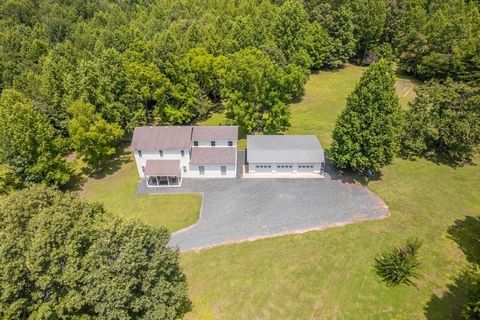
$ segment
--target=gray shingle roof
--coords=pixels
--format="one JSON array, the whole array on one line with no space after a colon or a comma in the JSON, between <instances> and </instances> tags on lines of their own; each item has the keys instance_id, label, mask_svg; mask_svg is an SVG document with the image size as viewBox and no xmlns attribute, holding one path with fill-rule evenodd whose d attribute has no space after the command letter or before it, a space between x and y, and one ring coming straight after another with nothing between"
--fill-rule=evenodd
<instances>
[{"instance_id":1,"label":"gray shingle roof","mask_svg":"<svg viewBox=\"0 0 480 320\"><path fill-rule=\"evenodd\" d=\"M144 149L186 149L190 147L191 144L192 126L156 126L154 127L139 127L135 128L133 135L131 147L135 150Z\"/></svg>"},{"instance_id":2,"label":"gray shingle roof","mask_svg":"<svg viewBox=\"0 0 480 320\"><path fill-rule=\"evenodd\" d=\"M150 176L178 176L180 169L180 160L146 160L145 175Z\"/></svg>"},{"instance_id":3,"label":"gray shingle roof","mask_svg":"<svg viewBox=\"0 0 480 320\"><path fill-rule=\"evenodd\" d=\"M192 147L192 151L190 163L195 164L235 164L236 160L236 148L230 147Z\"/></svg>"},{"instance_id":4,"label":"gray shingle roof","mask_svg":"<svg viewBox=\"0 0 480 320\"><path fill-rule=\"evenodd\" d=\"M324 162L324 151L315 135L247 135L247 162L256 163L311 163Z\"/></svg>"},{"instance_id":5,"label":"gray shingle roof","mask_svg":"<svg viewBox=\"0 0 480 320\"><path fill-rule=\"evenodd\" d=\"M193 126L192 140L238 140L238 126Z\"/></svg>"}]
</instances>

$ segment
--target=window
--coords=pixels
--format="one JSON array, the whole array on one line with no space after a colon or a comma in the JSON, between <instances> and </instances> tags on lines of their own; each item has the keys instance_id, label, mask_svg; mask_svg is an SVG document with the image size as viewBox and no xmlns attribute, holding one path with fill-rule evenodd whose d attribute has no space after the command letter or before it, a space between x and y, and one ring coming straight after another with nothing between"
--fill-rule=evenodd
<instances>
[{"instance_id":1,"label":"window","mask_svg":"<svg viewBox=\"0 0 480 320\"><path fill-rule=\"evenodd\" d=\"M187 167L185 166L183 166L183 172L186 173L187 171Z\"/></svg>"},{"instance_id":2,"label":"window","mask_svg":"<svg viewBox=\"0 0 480 320\"><path fill-rule=\"evenodd\" d=\"M159 150L159 153L160 157L163 157L163 150Z\"/></svg>"},{"instance_id":3,"label":"window","mask_svg":"<svg viewBox=\"0 0 480 320\"><path fill-rule=\"evenodd\" d=\"M211 146L214 147L215 145L215 141L211 141Z\"/></svg>"},{"instance_id":4,"label":"window","mask_svg":"<svg viewBox=\"0 0 480 320\"><path fill-rule=\"evenodd\" d=\"M141 157L142 157L142 151L140 150L138 150L138 156Z\"/></svg>"},{"instance_id":5,"label":"window","mask_svg":"<svg viewBox=\"0 0 480 320\"><path fill-rule=\"evenodd\" d=\"M142 171L144 174L145 170L145 166L141 166Z\"/></svg>"},{"instance_id":6,"label":"window","mask_svg":"<svg viewBox=\"0 0 480 320\"><path fill-rule=\"evenodd\" d=\"M185 154L184 150L181 150L181 156L184 157L185 155Z\"/></svg>"},{"instance_id":7,"label":"window","mask_svg":"<svg viewBox=\"0 0 480 320\"><path fill-rule=\"evenodd\" d=\"M229 147L233 146L233 141L228 141L228 146L231 146Z\"/></svg>"},{"instance_id":8,"label":"window","mask_svg":"<svg viewBox=\"0 0 480 320\"><path fill-rule=\"evenodd\" d=\"M204 176L205 174L205 167L203 166L199 166L199 174L200 176Z\"/></svg>"},{"instance_id":9,"label":"window","mask_svg":"<svg viewBox=\"0 0 480 320\"><path fill-rule=\"evenodd\" d=\"M194 141L194 146L198 146L198 141Z\"/></svg>"}]
</instances>

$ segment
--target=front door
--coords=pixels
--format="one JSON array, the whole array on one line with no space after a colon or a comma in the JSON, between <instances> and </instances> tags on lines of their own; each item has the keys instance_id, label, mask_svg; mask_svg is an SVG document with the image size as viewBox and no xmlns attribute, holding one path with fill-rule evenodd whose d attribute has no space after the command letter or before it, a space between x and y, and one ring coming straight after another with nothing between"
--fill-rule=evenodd
<instances>
[{"instance_id":1,"label":"front door","mask_svg":"<svg viewBox=\"0 0 480 320\"><path fill-rule=\"evenodd\" d=\"M204 176L205 174L205 170L204 166L199 166L199 172L200 176Z\"/></svg>"},{"instance_id":2,"label":"front door","mask_svg":"<svg viewBox=\"0 0 480 320\"><path fill-rule=\"evenodd\" d=\"M221 166L221 174L222 176L226 176L227 170L226 166Z\"/></svg>"}]
</instances>

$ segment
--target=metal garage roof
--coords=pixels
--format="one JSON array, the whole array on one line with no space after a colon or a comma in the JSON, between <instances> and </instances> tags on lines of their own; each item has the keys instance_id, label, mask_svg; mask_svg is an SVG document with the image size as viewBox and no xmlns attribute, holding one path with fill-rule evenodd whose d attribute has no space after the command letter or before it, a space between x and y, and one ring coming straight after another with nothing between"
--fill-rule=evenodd
<instances>
[{"instance_id":1,"label":"metal garage roof","mask_svg":"<svg viewBox=\"0 0 480 320\"><path fill-rule=\"evenodd\" d=\"M247 135L247 162L256 163L315 163L324 162L324 151L315 135Z\"/></svg>"}]
</instances>

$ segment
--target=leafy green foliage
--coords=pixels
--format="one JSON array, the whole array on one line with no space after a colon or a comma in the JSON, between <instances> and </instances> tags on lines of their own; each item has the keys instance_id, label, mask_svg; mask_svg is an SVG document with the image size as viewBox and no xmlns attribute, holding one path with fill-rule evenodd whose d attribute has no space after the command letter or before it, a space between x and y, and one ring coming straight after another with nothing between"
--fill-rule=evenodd
<instances>
[{"instance_id":1,"label":"leafy green foliage","mask_svg":"<svg viewBox=\"0 0 480 320\"><path fill-rule=\"evenodd\" d=\"M14 168L8 165L4 164L0 164L0 196L3 195L7 194L12 191L20 187L21 185L20 181L15 172Z\"/></svg>"},{"instance_id":2,"label":"leafy green foliage","mask_svg":"<svg viewBox=\"0 0 480 320\"><path fill-rule=\"evenodd\" d=\"M115 154L117 142L123 135L123 130L116 124L111 124L104 120L99 114L95 112L95 108L93 105L77 100L68 107L68 111L71 113L72 117L68 124L68 130L73 148L77 151L77 155L83 157L86 163L95 168L106 161Z\"/></svg>"},{"instance_id":3,"label":"leafy green foliage","mask_svg":"<svg viewBox=\"0 0 480 320\"><path fill-rule=\"evenodd\" d=\"M412 155L422 155L433 152L440 156L456 163L462 163L471 159L480 151L480 88L471 85L456 83L449 80L442 84L434 81L417 89L417 96L406 115L405 125L402 142L404 153Z\"/></svg>"},{"instance_id":4,"label":"leafy green foliage","mask_svg":"<svg viewBox=\"0 0 480 320\"><path fill-rule=\"evenodd\" d=\"M362 77L352 93L347 99L347 105L338 118L333 133L333 142L331 148L330 158L337 167L343 169L347 168L360 172L371 170L377 172L384 166L391 163L399 149L402 117L398 99L395 90L395 75L388 62L383 59L371 65Z\"/></svg>"},{"instance_id":5,"label":"leafy green foliage","mask_svg":"<svg viewBox=\"0 0 480 320\"><path fill-rule=\"evenodd\" d=\"M225 74L222 79L224 86L224 94L226 100L227 117L239 125L247 132L261 131L271 133L285 130L289 125L289 109L287 102L294 96L298 94L306 78L299 68L291 65L286 71L278 66L264 53L257 49L246 49L230 56L226 65Z\"/></svg>"},{"instance_id":6,"label":"leafy green foliage","mask_svg":"<svg viewBox=\"0 0 480 320\"><path fill-rule=\"evenodd\" d=\"M423 79L452 77L457 79L478 81L480 77L480 62L478 58L480 54L480 18L478 2L458 0L437 0L431 2L429 6L425 8L423 13L416 14L417 22L411 21L418 27L405 37L400 57L403 67L409 72Z\"/></svg>"},{"instance_id":7,"label":"leafy green foliage","mask_svg":"<svg viewBox=\"0 0 480 320\"><path fill-rule=\"evenodd\" d=\"M0 164L9 166L15 170L24 187L36 183L43 183L52 186L63 186L70 178L72 169L65 162L63 158L66 152L65 144L45 118L40 113L36 111L31 101L15 90L10 89L3 91L0 97L0 139Z\"/></svg>"},{"instance_id":8,"label":"leafy green foliage","mask_svg":"<svg viewBox=\"0 0 480 320\"><path fill-rule=\"evenodd\" d=\"M421 241L417 239L408 239L405 245L385 251L375 258L375 263L374 268L376 273L387 286L396 286L402 284L411 285L415 285L412 281L413 278L419 278L418 270L420 269L421 265L417 258L418 252L422 245Z\"/></svg>"},{"instance_id":9,"label":"leafy green foliage","mask_svg":"<svg viewBox=\"0 0 480 320\"><path fill-rule=\"evenodd\" d=\"M37 318L46 319L58 318L103 319L178 319L190 309L185 278L178 265L178 252L167 247L169 235L165 229L150 227L135 221L124 221L106 214L100 205L83 203L72 195L38 186L13 193L0 203L0 317L7 319Z\"/></svg>"}]
</instances>

